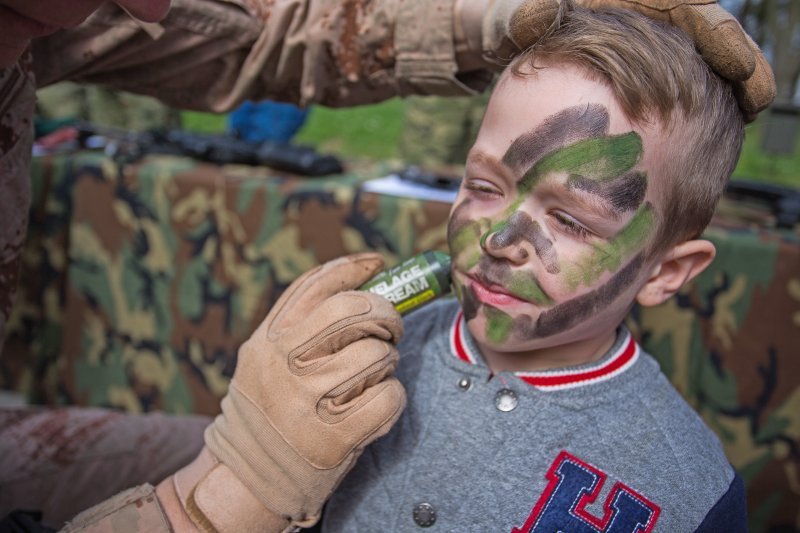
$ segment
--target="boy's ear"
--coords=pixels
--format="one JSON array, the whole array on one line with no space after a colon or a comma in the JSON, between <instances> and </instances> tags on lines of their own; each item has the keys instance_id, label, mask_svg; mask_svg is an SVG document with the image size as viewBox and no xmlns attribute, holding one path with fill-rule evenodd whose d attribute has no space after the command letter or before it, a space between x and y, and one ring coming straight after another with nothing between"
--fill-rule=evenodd
<instances>
[{"instance_id":1,"label":"boy's ear","mask_svg":"<svg viewBox=\"0 0 800 533\"><path fill-rule=\"evenodd\" d=\"M660 304L676 293L684 284L691 280L704 270L711 262L715 256L716 250L713 244L706 240L690 240L676 245L667 252L660 261L654 266L650 277L637 294L636 299L639 304L645 306L652 306Z\"/></svg>"}]
</instances>

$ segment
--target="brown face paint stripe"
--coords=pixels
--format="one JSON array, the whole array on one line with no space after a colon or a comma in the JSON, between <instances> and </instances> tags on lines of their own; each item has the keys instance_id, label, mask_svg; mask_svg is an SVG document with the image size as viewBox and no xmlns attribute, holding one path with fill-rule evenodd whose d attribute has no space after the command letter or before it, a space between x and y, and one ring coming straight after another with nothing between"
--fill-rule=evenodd
<instances>
[{"instance_id":1,"label":"brown face paint stripe","mask_svg":"<svg viewBox=\"0 0 800 533\"><path fill-rule=\"evenodd\" d=\"M605 107L599 104L587 104L589 105L574 106L561 111L547 118L534 130L517 138L507 150L502 161L507 166L519 175L523 174L543 156L561 147L579 140L597 137L606 133L609 126L609 116Z\"/></svg>"},{"instance_id":2,"label":"brown face paint stripe","mask_svg":"<svg viewBox=\"0 0 800 533\"><path fill-rule=\"evenodd\" d=\"M494 284L503 286L512 294L524 300L530 301L538 305L552 305L552 299L543 289L534 275L530 273L514 271L507 262L497 260L484 255L478 263L479 272L477 275L480 281L486 285Z\"/></svg>"},{"instance_id":3,"label":"brown face paint stripe","mask_svg":"<svg viewBox=\"0 0 800 533\"><path fill-rule=\"evenodd\" d=\"M478 308L481 304L471 287L468 286L463 288L461 302L464 316L467 321L476 317Z\"/></svg>"},{"instance_id":4,"label":"brown face paint stripe","mask_svg":"<svg viewBox=\"0 0 800 533\"><path fill-rule=\"evenodd\" d=\"M490 237L489 242L490 249L498 250L509 247L518 246L522 242L527 242L533 247L536 254L542 261L548 273L555 274L560 272L557 255L551 240L546 237L542 231L541 226L526 213L517 211L511 217L505 226ZM522 259L527 257L527 253Z\"/></svg>"},{"instance_id":5,"label":"brown face paint stripe","mask_svg":"<svg viewBox=\"0 0 800 533\"><path fill-rule=\"evenodd\" d=\"M611 205L612 209L619 213L629 212L638 208L644 200L647 188L647 177L645 173L637 171L632 171L606 182L599 182L580 175L571 175L568 180L568 187L577 189L600 197Z\"/></svg>"},{"instance_id":6,"label":"brown face paint stripe","mask_svg":"<svg viewBox=\"0 0 800 533\"><path fill-rule=\"evenodd\" d=\"M515 336L521 339L528 339L550 336L568 330L596 313L600 313L626 289L633 283L644 265L644 254L640 253L628 264L611 278L607 283L595 290L557 305L543 312L538 318L535 323L531 323L530 317L520 316L515 319Z\"/></svg>"}]
</instances>

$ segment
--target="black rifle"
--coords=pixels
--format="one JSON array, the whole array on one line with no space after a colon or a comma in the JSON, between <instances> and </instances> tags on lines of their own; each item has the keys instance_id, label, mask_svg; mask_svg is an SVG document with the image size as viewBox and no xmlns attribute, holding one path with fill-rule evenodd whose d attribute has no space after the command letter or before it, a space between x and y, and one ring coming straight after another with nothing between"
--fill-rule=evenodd
<instances>
[{"instance_id":1,"label":"black rifle","mask_svg":"<svg viewBox=\"0 0 800 533\"><path fill-rule=\"evenodd\" d=\"M767 206L775 218L775 227L791 229L800 223L800 190L778 185L745 180L735 180L730 182L726 188L726 196L732 200L747 201L756 201Z\"/></svg>"},{"instance_id":2,"label":"black rifle","mask_svg":"<svg viewBox=\"0 0 800 533\"><path fill-rule=\"evenodd\" d=\"M121 163L130 163L147 154L164 154L181 155L217 164L237 164L266 166L281 171L307 176L320 176L343 173L343 166L335 156L318 153L313 147L268 141L256 144L225 135L193 133L180 130L152 130L141 133L109 128L103 128L85 123L76 124L81 144L86 147L104 147L109 155Z\"/></svg>"}]
</instances>

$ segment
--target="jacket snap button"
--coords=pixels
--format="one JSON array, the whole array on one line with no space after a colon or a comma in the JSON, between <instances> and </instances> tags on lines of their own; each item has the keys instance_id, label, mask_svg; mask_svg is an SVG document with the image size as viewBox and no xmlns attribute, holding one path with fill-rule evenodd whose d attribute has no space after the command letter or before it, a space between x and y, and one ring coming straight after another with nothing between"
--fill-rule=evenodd
<instances>
[{"instance_id":1,"label":"jacket snap button","mask_svg":"<svg viewBox=\"0 0 800 533\"><path fill-rule=\"evenodd\" d=\"M504 388L498 391L495 397L495 404L497 409L502 412L508 412L514 410L518 404L518 399L516 393L512 390Z\"/></svg>"},{"instance_id":2,"label":"jacket snap button","mask_svg":"<svg viewBox=\"0 0 800 533\"><path fill-rule=\"evenodd\" d=\"M434 507L427 503L420 503L414 507L413 514L413 518L416 524L421 527L430 527L436 522L436 511Z\"/></svg>"}]
</instances>

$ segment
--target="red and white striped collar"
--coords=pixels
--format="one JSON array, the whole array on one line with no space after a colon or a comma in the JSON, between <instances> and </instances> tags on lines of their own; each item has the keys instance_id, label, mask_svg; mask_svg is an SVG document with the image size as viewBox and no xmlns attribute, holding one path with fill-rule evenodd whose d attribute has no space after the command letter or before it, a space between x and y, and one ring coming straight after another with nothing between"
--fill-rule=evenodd
<instances>
[{"instance_id":1,"label":"red and white striped collar","mask_svg":"<svg viewBox=\"0 0 800 533\"><path fill-rule=\"evenodd\" d=\"M610 379L620 374L632 366L639 357L640 348L628 331L621 344L610 356L604 357L602 363L592 367L575 370L566 370L535 372L515 372L516 376L536 388L547 391L568 389L600 382ZM466 338L467 333L466 324L463 318L463 311L459 310L451 328L450 342L452 353L461 360L471 364L476 364L481 359L472 349Z\"/></svg>"}]
</instances>

